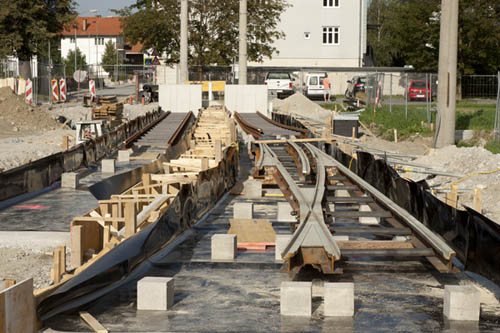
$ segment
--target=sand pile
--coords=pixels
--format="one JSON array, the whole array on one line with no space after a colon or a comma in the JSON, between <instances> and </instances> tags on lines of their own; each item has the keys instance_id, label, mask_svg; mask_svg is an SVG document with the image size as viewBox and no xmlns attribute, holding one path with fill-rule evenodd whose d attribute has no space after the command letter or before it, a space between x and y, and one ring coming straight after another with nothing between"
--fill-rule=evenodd
<instances>
[{"instance_id":1,"label":"sand pile","mask_svg":"<svg viewBox=\"0 0 500 333\"><path fill-rule=\"evenodd\" d=\"M481 147L461 148L454 146L449 146L441 149L437 149L431 154L418 158L414 162L427 165L436 169L461 174L465 176L477 172L491 171L500 169L500 154L493 154ZM482 191L483 208L486 216L500 224L500 170L493 173L474 175L463 181L457 184L459 189L472 189L477 185L481 185L484 187ZM456 178L439 176L426 181L432 186L437 185L437 188L448 185L460 178ZM460 202L472 208L473 192L460 193ZM413 173L409 176L414 180L421 180L427 176Z\"/></svg>"},{"instance_id":2,"label":"sand pile","mask_svg":"<svg viewBox=\"0 0 500 333\"><path fill-rule=\"evenodd\" d=\"M39 133L57 128L59 124L50 114L40 109L25 103L23 96L15 95L9 87L0 88L0 137L20 137L26 135Z\"/></svg>"},{"instance_id":3,"label":"sand pile","mask_svg":"<svg viewBox=\"0 0 500 333\"><path fill-rule=\"evenodd\" d=\"M283 100L277 99L272 100L273 110L285 114L294 114L320 121L325 121L325 118L329 117L333 112L323 108L318 104L312 101L299 92L298 92Z\"/></svg>"}]
</instances>

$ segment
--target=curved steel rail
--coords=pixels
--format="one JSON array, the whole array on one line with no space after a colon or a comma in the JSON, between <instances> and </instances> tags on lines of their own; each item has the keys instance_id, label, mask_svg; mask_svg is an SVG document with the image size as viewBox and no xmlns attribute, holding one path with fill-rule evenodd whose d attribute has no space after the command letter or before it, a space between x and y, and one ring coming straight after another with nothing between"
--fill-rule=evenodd
<instances>
[{"instance_id":1,"label":"curved steel rail","mask_svg":"<svg viewBox=\"0 0 500 333\"><path fill-rule=\"evenodd\" d=\"M263 131L260 129L249 123L241 117L239 113L235 111L234 113L234 117L236 121L237 121L239 125L246 133L251 135L257 138L259 138L263 137Z\"/></svg>"},{"instance_id":2,"label":"curved steel rail","mask_svg":"<svg viewBox=\"0 0 500 333\"><path fill-rule=\"evenodd\" d=\"M309 131L306 129L291 126L280 123L270 118L269 118L260 112L256 110L257 115L258 115L263 119L268 122L278 127L292 131L298 132L299 133L303 133L298 137L302 138L306 137Z\"/></svg>"},{"instance_id":3,"label":"curved steel rail","mask_svg":"<svg viewBox=\"0 0 500 333\"><path fill-rule=\"evenodd\" d=\"M303 176L309 175L311 171L311 167L309 161L309 160L303 150L294 142L290 140L287 140L288 145L296 152L299 160L300 171Z\"/></svg>"}]
</instances>

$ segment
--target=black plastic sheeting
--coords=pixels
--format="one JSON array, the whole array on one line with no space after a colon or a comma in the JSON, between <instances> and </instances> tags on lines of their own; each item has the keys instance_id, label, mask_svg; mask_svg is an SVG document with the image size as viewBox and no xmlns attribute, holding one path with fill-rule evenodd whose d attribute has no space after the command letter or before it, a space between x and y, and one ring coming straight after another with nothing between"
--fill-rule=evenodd
<instances>
[{"instance_id":1,"label":"black plastic sheeting","mask_svg":"<svg viewBox=\"0 0 500 333\"><path fill-rule=\"evenodd\" d=\"M442 236L451 247L456 251L458 259L463 263L466 270L477 273L500 285L500 226L493 221L469 208L464 211L456 209L446 204L427 191L428 185L425 181L416 183L412 181L401 178L396 171L382 159L375 159L371 154L364 152L358 152L357 161L333 146L329 146L330 154L365 180L403 208L432 230Z\"/></svg>"},{"instance_id":2,"label":"black plastic sheeting","mask_svg":"<svg viewBox=\"0 0 500 333\"><path fill-rule=\"evenodd\" d=\"M174 240L180 234L191 227L193 223L211 208L223 194L235 184L238 167L236 146L225 150L224 158L217 167L201 172L195 185L189 184L182 185L178 194L164 215L160 217L157 221L140 232L124 241L76 276L48 293L37 298L37 312L40 319L45 320L63 311L71 311L79 309L83 304L91 301L86 296L101 290L111 291L113 286L119 287L125 280L132 276L134 271L140 264Z\"/></svg>"},{"instance_id":3,"label":"black plastic sheeting","mask_svg":"<svg viewBox=\"0 0 500 333\"><path fill-rule=\"evenodd\" d=\"M6 200L20 195L40 190L49 186L61 178L62 173L76 170L80 168L95 164L101 159L108 155L120 145L129 137L143 128L163 114L158 110L146 114L121 125L112 131L104 134L96 139L89 140L74 147L66 151L57 153L4 172L0 172L0 201Z\"/></svg>"}]
</instances>

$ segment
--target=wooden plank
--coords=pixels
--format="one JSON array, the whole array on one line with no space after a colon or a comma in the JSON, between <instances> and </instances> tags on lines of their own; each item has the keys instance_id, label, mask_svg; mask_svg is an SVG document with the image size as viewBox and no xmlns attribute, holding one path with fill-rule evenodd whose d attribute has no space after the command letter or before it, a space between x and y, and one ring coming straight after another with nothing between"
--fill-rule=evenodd
<instances>
[{"instance_id":1,"label":"wooden plank","mask_svg":"<svg viewBox=\"0 0 500 333\"><path fill-rule=\"evenodd\" d=\"M146 173L142 175L142 182L145 190L145 194L149 194L151 193L151 189L149 187L151 184L152 179L151 178L151 174L147 173Z\"/></svg>"},{"instance_id":2,"label":"wooden plank","mask_svg":"<svg viewBox=\"0 0 500 333\"><path fill-rule=\"evenodd\" d=\"M131 203L126 203L125 206L125 233L126 237L130 237L136 233L137 225L137 210L135 204Z\"/></svg>"},{"instance_id":3,"label":"wooden plank","mask_svg":"<svg viewBox=\"0 0 500 333\"><path fill-rule=\"evenodd\" d=\"M337 241L338 246L341 250L354 249L409 249L414 248L412 243L408 242L398 241L386 241L374 240L372 241Z\"/></svg>"},{"instance_id":4,"label":"wooden plank","mask_svg":"<svg viewBox=\"0 0 500 333\"><path fill-rule=\"evenodd\" d=\"M58 284L60 282L61 276L61 265L60 260L61 262L61 257L59 249L56 249L53 253L54 262L53 263L53 275L52 279L54 283L54 284Z\"/></svg>"},{"instance_id":5,"label":"wooden plank","mask_svg":"<svg viewBox=\"0 0 500 333\"><path fill-rule=\"evenodd\" d=\"M222 160L222 144L221 140L216 140L215 143L215 162L218 163Z\"/></svg>"},{"instance_id":6,"label":"wooden plank","mask_svg":"<svg viewBox=\"0 0 500 333\"><path fill-rule=\"evenodd\" d=\"M4 332L8 333L13 332L36 332L35 298L33 296L33 279L31 278L20 282L6 289L0 293L0 332Z\"/></svg>"},{"instance_id":7,"label":"wooden plank","mask_svg":"<svg viewBox=\"0 0 500 333\"><path fill-rule=\"evenodd\" d=\"M236 234L237 236L238 243L271 243L275 242L276 236L275 232L269 220L265 219L230 219L230 228L227 234Z\"/></svg>"},{"instance_id":8,"label":"wooden plank","mask_svg":"<svg viewBox=\"0 0 500 333\"><path fill-rule=\"evenodd\" d=\"M58 249L60 253L60 270L61 274L65 274L66 272L66 246L62 245L64 246L59 246Z\"/></svg>"},{"instance_id":9,"label":"wooden plank","mask_svg":"<svg viewBox=\"0 0 500 333\"><path fill-rule=\"evenodd\" d=\"M79 314L81 319L91 328L95 331L93 332L102 333L108 333L108 330L94 317L89 313L87 312L80 312Z\"/></svg>"},{"instance_id":10,"label":"wooden plank","mask_svg":"<svg viewBox=\"0 0 500 333\"><path fill-rule=\"evenodd\" d=\"M83 226L79 225L74 225L70 227L71 249L71 265L74 267L78 267L82 265L83 261L83 251L82 232Z\"/></svg>"}]
</instances>

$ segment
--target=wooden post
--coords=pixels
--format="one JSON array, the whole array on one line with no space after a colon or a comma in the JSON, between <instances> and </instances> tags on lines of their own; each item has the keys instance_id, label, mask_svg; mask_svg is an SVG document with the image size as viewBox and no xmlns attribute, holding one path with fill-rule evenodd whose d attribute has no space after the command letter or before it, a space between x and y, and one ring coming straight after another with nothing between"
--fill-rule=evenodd
<instances>
[{"instance_id":1,"label":"wooden post","mask_svg":"<svg viewBox=\"0 0 500 333\"><path fill-rule=\"evenodd\" d=\"M356 135L356 131L355 127L352 127L352 141L355 141Z\"/></svg>"},{"instance_id":2,"label":"wooden post","mask_svg":"<svg viewBox=\"0 0 500 333\"><path fill-rule=\"evenodd\" d=\"M110 241L111 235L110 230L110 226L106 226L105 228L104 226L103 237L103 249L105 248L106 244Z\"/></svg>"},{"instance_id":3,"label":"wooden post","mask_svg":"<svg viewBox=\"0 0 500 333\"><path fill-rule=\"evenodd\" d=\"M453 185L451 186L451 190L447 195L447 204L455 208L457 208L458 198L458 187L457 185Z\"/></svg>"},{"instance_id":4,"label":"wooden post","mask_svg":"<svg viewBox=\"0 0 500 333\"><path fill-rule=\"evenodd\" d=\"M221 140L216 140L215 143L215 159L216 163L219 163L222 159L222 144Z\"/></svg>"},{"instance_id":5,"label":"wooden post","mask_svg":"<svg viewBox=\"0 0 500 333\"><path fill-rule=\"evenodd\" d=\"M58 251L60 252L60 273L62 274L66 273L66 246L63 245L58 247Z\"/></svg>"},{"instance_id":6,"label":"wooden post","mask_svg":"<svg viewBox=\"0 0 500 333\"><path fill-rule=\"evenodd\" d=\"M475 186L474 189L473 205L473 209L480 213L482 213L482 191L481 193L482 187L480 186Z\"/></svg>"},{"instance_id":7,"label":"wooden post","mask_svg":"<svg viewBox=\"0 0 500 333\"><path fill-rule=\"evenodd\" d=\"M431 132L434 132L434 123L431 123L430 126Z\"/></svg>"},{"instance_id":8,"label":"wooden post","mask_svg":"<svg viewBox=\"0 0 500 333\"><path fill-rule=\"evenodd\" d=\"M67 136L63 136L62 139L62 150L65 151L69 149L69 137Z\"/></svg>"},{"instance_id":9,"label":"wooden post","mask_svg":"<svg viewBox=\"0 0 500 333\"><path fill-rule=\"evenodd\" d=\"M71 265L74 267L80 267L83 263L83 238L82 240L83 232L83 226L79 225L75 225L71 227L70 236L71 234Z\"/></svg>"},{"instance_id":10,"label":"wooden post","mask_svg":"<svg viewBox=\"0 0 500 333\"><path fill-rule=\"evenodd\" d=\"M398 133L397 129L394 129L394 142L397 143L398 143Z\"/></svg>"},{"instance_id":11,"label":"wooden post","mask_svg":"<svg viewBox=\"0 0 500 333\"><path fill-rule=\"evenodd\" d=\"M60 264L61 258L59 249L56 249L53 253L54 258L53 269L52 267L53 274L52 278L54 283L55 284L59 283L61 279L61 262Z\"/></svg>"},{"instance_id":12,"label":"wooden post","mask_svg":"<svg viewBox=\"0 0 500 333\"><path fill-rule=\"evenodd\" d=\"M137 212L136 208L135 203L131 202L127 202L126 204L125 202L125 233L126 237L130 237L136 233L137 223Z\"/></svg>"},{"instance_id":13,"label":"wooden post","mask_svg":"<svg viewBox=\"0 0 500 333\"><path fill-rule=\"evenodd\" d=\"M151 185L151 174L147 173L146 173L142 175L142 181L144 188L145 194L151 194L151 188L147 187Z\"/></svg>"},{"instance_id":14,"label":"wooden post","mask_svg":"<svg viewBox=\"0 0 500 333\"><path fill-rule=\"evenodd\" d=\"M201 170L203 171L209 169L209 159L206 157L202 157L201 162Z\"/></svg>"}]
</instances>

